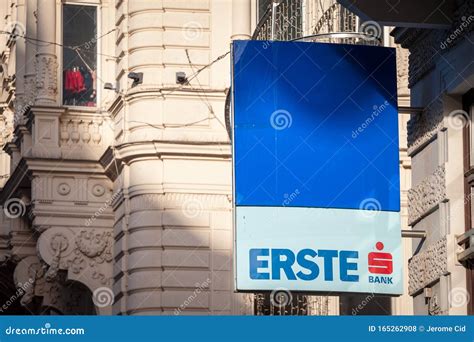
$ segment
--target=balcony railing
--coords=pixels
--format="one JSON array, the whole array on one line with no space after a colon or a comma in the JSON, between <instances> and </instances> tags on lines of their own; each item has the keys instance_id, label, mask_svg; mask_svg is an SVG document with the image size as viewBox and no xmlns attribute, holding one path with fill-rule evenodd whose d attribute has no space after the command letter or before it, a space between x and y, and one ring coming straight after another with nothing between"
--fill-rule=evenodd
<instances>
[{"instance_id":1,"label":"balcony railing","mask_svg":"<svg viewBox=\"0 0 474 342\"><path fill-rule=\"evenodd\" d=\"M283 41L300 40L320 42L352 44L375 45L381 45L382 41L382 29L376 22L362 22L359 17L342 6L335 1L325 8L319 0L283 0L271 3L261 18L253 34L252 39L257 40L278 40Z\"/></svg>"}]
</instances>

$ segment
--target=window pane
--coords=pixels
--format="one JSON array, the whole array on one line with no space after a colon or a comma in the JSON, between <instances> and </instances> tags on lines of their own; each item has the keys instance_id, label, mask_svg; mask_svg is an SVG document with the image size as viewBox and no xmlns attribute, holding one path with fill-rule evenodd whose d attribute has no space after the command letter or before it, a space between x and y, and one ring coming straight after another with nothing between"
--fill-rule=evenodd
<instances>
[{"instance_id":1,"label":"window pane","mask_svg":"<svg viewBox=\"0 0 474 342\"><path fill-rule=\"evenodd\" d=\"M97 40L96 36L97 26L97 15L96 7L92 6L72 5L64 5L63 14L63 104L73 106L82 106L95 107L97 91L96 87L97 49Z\"/></svg>"}]
</instances>

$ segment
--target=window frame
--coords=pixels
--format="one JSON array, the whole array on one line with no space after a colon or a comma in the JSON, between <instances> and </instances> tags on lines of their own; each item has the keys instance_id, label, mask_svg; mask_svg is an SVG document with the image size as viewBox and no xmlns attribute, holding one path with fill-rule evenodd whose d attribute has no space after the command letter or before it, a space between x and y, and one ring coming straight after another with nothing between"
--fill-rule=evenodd
<instances>
[{"instance_id":1,"label":"window frame","mask_svg":"<svg viewBox=\"0 0 474 342\"><path fill-rule=\"evenodd\" d=\"M59 4L60 8L60 16L59 20L60 30L60 39L61 43L59 56L60 60L59 64L60 68L60 80L59 84L60 90L60 102L61 106L76 110L89 111L96 111L102 106L100 106L102 95L102 82L100 82L100 76L102 72L102 61L99 54L102 49L102 44L101 39L97 39L102 36L102 25L100 0L95 1L93 0L76 0L74 1L63 1ZM64 52L63 54L64 46L64 29L63 25L64 19L64 8L66 5L95 7L96 13L96 88L96 97L95 106L88 107L84 106L68 105L64 104Z\"/></svg>"}]
</instances>

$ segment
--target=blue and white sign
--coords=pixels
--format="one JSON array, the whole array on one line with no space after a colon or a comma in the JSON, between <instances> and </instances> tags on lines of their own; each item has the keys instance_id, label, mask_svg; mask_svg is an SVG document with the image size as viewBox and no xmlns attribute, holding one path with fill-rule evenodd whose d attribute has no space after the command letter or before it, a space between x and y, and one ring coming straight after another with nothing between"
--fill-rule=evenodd
<instances>
[{"instance_id":1,"label":"blue and white sign","mask_svg":"<svg viewBox=\"0 0 474 342\"><path fill-rule=\"evenodd\" d=\"M297 291L374 293L396 295L402 294L402 276L397 96L395 49L379 47L292 42L234 41L232 49L233 71L233 128L234 210L236 266L236 289L243 291L270 290L281 288Z\"/></svg>"}]
</instances>

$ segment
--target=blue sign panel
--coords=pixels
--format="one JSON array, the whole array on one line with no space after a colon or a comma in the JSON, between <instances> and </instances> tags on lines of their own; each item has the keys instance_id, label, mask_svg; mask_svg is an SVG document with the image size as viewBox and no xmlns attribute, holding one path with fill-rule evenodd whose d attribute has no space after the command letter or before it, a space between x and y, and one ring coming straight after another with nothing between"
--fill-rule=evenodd
<instances>
[{"instance_id":1,"label":"blue sign panel","mask_svg":"<svg viewBox=\"0 0 474 342\"><path fill-rule=\"evenodd\" d=\"M287 195L298 189L300 193L285 206L298 207L347 208L357 209L365 198L375 198L380 204L381 210L400 211L396 67L395 50L379 47L287 42L238 41L233 44L234 70L234 117L236 206L280 206Z\"/></svg>"},{"instance_id":2,"label":"blue sign panel","mask_svg":"<svg viewBox=\"0 0 474 342\"><path fill-rule=\"evenodd\" d=\"M300 291L368 292L397 295L402 293L398 124L395 50L382 47L291 42L234 41L232 50L233 66L233 129L234 207L236 238L236 286L238 290L271 290L278 288Z\"/></svg>"}]
</instances>

